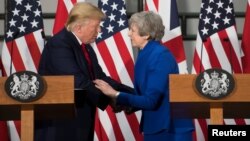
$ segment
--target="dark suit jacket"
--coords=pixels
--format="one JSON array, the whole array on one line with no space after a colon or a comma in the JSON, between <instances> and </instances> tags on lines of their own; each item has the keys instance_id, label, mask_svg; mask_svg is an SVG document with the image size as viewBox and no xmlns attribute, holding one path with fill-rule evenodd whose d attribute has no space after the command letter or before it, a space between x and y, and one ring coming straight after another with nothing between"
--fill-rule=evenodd
<instances>
[{"instance_id":1,"label":"dark suit jacket","mask_svg":"<svg viewBox=\"0 0 250 141\"><path fill-rule=\"evenodd\" d=\"M64 29L50 39L47 42L42 54L40 63L39 68L39 74L44 75L74 75L74 81L75 89L78 89L75 93L76 114L76 118L72 120L44 121L37 121L35 124L35 140L39 141L92 141L93 139L95 114L96 110L96 106L103 110L106 108L110 101L110 99L98 90L93 83L87 68L87 62L82 51L81 46L76 38L73 33L69 32L64 28ZM90 45L86 45L92 62L94 74L94 78L102 79L109 83L111 86L117 90L124 91L132 91L133 89L119 83L107 76L105 74L99 64L96 55L94 51Z\"/></svg>"}]
</instances>

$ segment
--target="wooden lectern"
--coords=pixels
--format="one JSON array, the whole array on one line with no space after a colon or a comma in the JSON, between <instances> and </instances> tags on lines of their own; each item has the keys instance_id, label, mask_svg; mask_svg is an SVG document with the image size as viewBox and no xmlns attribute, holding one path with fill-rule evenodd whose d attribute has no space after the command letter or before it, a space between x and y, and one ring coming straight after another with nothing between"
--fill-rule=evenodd
<instances>
[{"instance_id":1,"label":"wooden lectern","mask_svg":"<svg viewBox=\"0 0 250 141\"><path fill-rule=\"evenodd\" d=\"M75 114L74 107L74 80L73 76L43 76L47 86L45 94L39 99L35 101L31 102L23 103L15 100L8 96L5 91L4 86L7 77L0 77L0 120L21 120L21 141L33 141L34 135L34 119L54 119L69 118L73 118Z\"/></svg>"},{"instance_id":2,"label":"wooden lectern","mask_svg":"<svg viewBox=\"0 0 250 141\"><path fill-rule=\"evenodd\" d=\"M195 82L197 75L193 74L188 75L182 74L171 74L169 79L170 91L170 100L173 111L173 116L181 118L210 118L211 124L222 125L224 118L250 118L250 114L249 110L250 104L250 86L249 88L250 80L250 74L234 74L233 76L235 80L235 88L233 92L225 98L217 100L212 100L205 97L199 94L195 87Z\"/></svg>"}]
</instances>

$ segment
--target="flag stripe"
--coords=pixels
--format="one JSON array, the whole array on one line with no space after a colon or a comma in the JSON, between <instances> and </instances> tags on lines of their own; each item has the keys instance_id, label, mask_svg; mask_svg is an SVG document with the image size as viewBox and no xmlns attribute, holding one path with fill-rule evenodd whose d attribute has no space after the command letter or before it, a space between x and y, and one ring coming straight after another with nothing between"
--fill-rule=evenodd
<instances>
[{"instance_id":1,"label":"flag stripe","mask_svg":"<svg viewBox=\"0 0 250 141\"><path fill-rule=\"evenodd\" d=\"M15 40L17 45L18 45L17 47L18 49L14 51L14 56L15 58L13 60L15 64L15 60L18 65L21 61L24 66L21 67L23 68L16 67L17 72L18 71L23 70L28 70L36 72L36 68L34 64L34 60L32 60L31 53L30 54L29 49L27 43L25 39L25 37L21 37ZM20 61L19 59L20 56ZM20 46L21 45L23 46Z\"/></svg>"},{"instance_id":2,"label":"flag stripe","mask_svg":"<svg viewBox=\"0 0 250 141\"><path fill-rule=\"evenodd\" d=\"M26 52L30 52L31 57L33 58L30 59L29 57L28 59L33 60L34 64L34 67L36 67L35 70L39 69L38 68L39 63L40 59L41 53L39 50L38 44L37 44L35 39L34 34L29 34L25 36L25 41L27 41L27 46L29 50Z\"/></svg>"},{"instance_id":3,"label":"flag stripe","mask_svg":"<svg viewBox=\"0 0 250 141\"><path fill-rule=\"evenodd\" d=\"M214 52L217 59L215 63L213 60L213 58L209 58L209 62L210 61L213 68L226 68L224 69L230 72L231 72L230 61L229 61L226 53L227 51L224 46L225 45L225 41L222 40L224 40L223 37L227 38L227 35L223 35L224 32L225 34L224 30L222 31L217 34L217 33L213 35L209 38L209 43L210 41L211 45L207 45L207 50L212 49L213 49ZM223 38L220 38L221 37Z\"/></svg>"},{"instance_id":4,"label":"flag stripe","mask_svg":"<svg viewBox=\"0 0 250 141\"><path fill-rule=\"evenodd\" d=\"M100 113L97 109L95 119L95 140L98 141L100 140L98 139L102 139L102 141L108 141L109 140L107 135L106 134L102 125L99 118L97 117L100 117L99 113Z\"/></svg>"},{"instance_id":5,"label":"flag stripe","mask_svg":"<svg viewBox=\"0 0 250 141\"><path fill-rule=\"evenodd\" d=\"M104 111L106 112L99 112L98 116L103 118L99 118L100 121L103 127L105 132L102 132L102 134L104 134L108 136L109 140L114 140L117 138L115 137L121 136L121 130L118 128L117 127L116 124L117 126L117 121L115 118L115 122L113 118L115 117L112 117L110 111L110 107L106 107L108 108ZM117 128L119 130L117 132L113 132L116 131ZM101 138L100 140L102 140Z\"/></svg>"},{"instance_id":6,"label":"flag stripe","mask_svg":"<svg viewBox=\"0 0 250 141\"><path fill-rule=\"evenodd\" d=\"M100 65L103 66L107 66L105 67L110 69L108 69L109 74L113 74L115 73L109 70L113 70L114 71L119 69L111 69L112 67L110 65L111 62L109 61L112 56L114 60L118 60L116 59L120 57L118 57L120 53L117 52L115 47L116 45L116 44L112 37L111 39L106 39L105 42L100 42L97 44L98 48L98 51L102 57L99 59L104 61L102 62L107 62L110 64L108 65L107 63L103 64ZM134 115L130 115L128 119L127 117L128 124L129 122L130 127L132 130L131 134L133 134L135 135L133 136L138 138L138 140L142 140L141 134L140 136L137 126L138 128L139 124L138 120L136 120L136 116ZM126 64L122 61L120 60L115 62L120 62L119 64L113 65L113 67L115 67L120 66L121 62L123 64ZM105 46L108 44L112 44L115 46ZM108 53L108 51L103 49L107 48L109 49L109 52ZM112 78L116 78L115 76L111 75ZM123 129L130 130L126 128L121 128L121 130ZM119 45L122 46L120 42L119 41ZM109 53L112 53L112 55L109 55ZM118 81L120 81L120 77L117 78L119 78ZM125 138L128 135L124 135ZM110 59L108 56L111 56ZM130 79L130 83L132 83L131 81ZM109 129L108 127L105 128ZM124 83L123 80L122 83ZM107 61L104 60L106 59ZM99 111L101 112L100 109ZM123 51L122 53L124 53ZM113 56L117 56L115 57ZM120 139L119 137L118 139Z\"/></svg>"},{"instance_id":7,"label":"flag stripe","mask_svg":"<svg viewBox=\"0 0 250 141\"><path fill-rule=\"evenodd\" d=\"M235 27L235 21L234 16L233 5L232 1L225 1L227 0L221 1L217 0L211 1L202 0L202 3L200 17L196 43L196 45L193 62L192 73L199 73L204 70L211 68L221 68L231 73L242 73L241 54L241 48L240 50L237 34ZM206 119L195 119L196 135L196 141L207 141L207 125L210 124L210 120ZM245 124L244 119L223 119L224 124L228 124L232 125L239 124ZM224 3L218 8L220 2ZM216 17L219 13L220 17Z\"/></svg>"},{"instance_id":8,"label":"flag stripe","mask_svg":"<svg viewBox=\"0 0 250 141\"><path fill-rule=\"evenodd\" d=\"M14 65L11 63L10 62L11 59L9 49L7 44L6 43L6 42L3 43L2 54L3 54L2 57L3 70L5 70L6 74L5 72L6 76L9 76L10 74L10 64ZM12 68L13 72L15 72L15 68L14 67ZM3 56L4 54L4 58Z\"/></svg>"},{"instance_id":9,"label":"flag stripe","mask_svg":"<svg viewBox=\"0 0 250 141\"><path fill-rule=\"evenodd\" d=\"M197 36L196 46L195 48L193 63L193 68L192 73L199 73L205 70L206 69L211 68L211 65L209 61L205 61L210 59L208 59L208 54L204 48L205 48L203 42L202 44L200 36Z\"/></svg>"},{"instance_id":10,"label":"flag stripe","mask_svg":"<svg viewBox=\"0 0 250 141\"><path fill-rule=\"evenodd\" d=\"M229 44L230 42L230 49L232 50L231 54L232 63L231 63L234 73L242 73L242 64L241 60L242 54L241 55L242 51L242 50L239 45L239 42L237 34L235 27L236 26L232 26L232 27L226 29L226 31L230 41Z\"/></svg>"},{"instance_id":11,"label":"flag stripe","mask_svg":"<svg viewBox=\"0 0 250 141\"><path fill-rule=\"evenodd\" d=\"M2 61L1 57L0 59L0 77L2 77L4 72Z\"/></svg>"},{"instance_id":12,"label":"flag stripe","mask_svg":"<svg viewBox=\"0 0 250 141\"><path fill-rule=\"evenodd\" d=\"M176 3L175 0L173 3L173 0L158 0L159 5L155 4L154 4L157 10L158 8L158 10L154 12L158 12L161 16L165 16L164 17L163 19L162 17L163 23L165 26L165 31L166 33L169 32L173 32L171 26L171 22L178 19L178 17L171 17L172 14L176 14L178 13L174 13L177 11L172 11L172 8L175 8L171 6L176 6L171 4ZM154 1L154 3L156 2L158 1ZM176 25L177 27L180 25ZM164 35L168 36L166 34Z\"/></svg>"},{"instance_id":13,"label":"flag stripe","mask_svg":"<svg viewBox=\"0 0 250 141\"><path fill-rule=\"evenodd\" d=\"M121 54L122 62L124 62L124 64L128 64L129 65L124 65L130 77L130 80L133 80L134 76L133 75L134 65L133 65L134 63L132 59L131 59L132 57L129 52L127 47L126 46L126 45L120 32L118 34L117 32L114 36L115 42L119 51L120 56Z\"/></svg>"},{"instance_id":14,"label":"flag stripe","mask_svg":"<svg viewBox=\"0 0 250 141\"><path fill-rule=\"evenodd\" d=\"M181 49L182 45L182 41L183 41L181 36L176 36L176 37L170 40L165 42L164 45L168 47L169 47L169 48L176 58L176 59L178 63L186 60L185 57L185 53L183 49Z\"/></svg>"},{"instance_id":15,"label":"flag stripe","mask_svg":"<svg viewBox=\"0 0 250 141\"><path fill-rule=\"evenodd\" d=\"M204 46L208 55L208 59L209 59L211 64L213 68L221 68L220 64L215 51L212 45L213 43L212 44L211 39L208 39L207 42L204 43Z\"/></svg>"},{"instance_id":16,"label":"flag stripe","mask_svg":"<svg viewBox=\"0 0 250 141\"><path fill-rule=\"evenodd\" d=\"M194 57L197 59L193 60L192 72L193 71L192 73L200 73L205 70L204 69L202 62L201 61L201 60L198 55L197 50L195 50L194 55Z\"/></svg>"},{"instance_id":17,"label":"flag stripe","mask_svg":"<svg viewBox=\"0 0 250 141\"><path fill-rule=\"evenodd\" d=\"M1 134L0 140L3 141L9 141L8 131L7 122L5 121L0 121L0 136Z\"/></svg>"},{"instance_id":18,"label":"flag stripe","mask_svg":"<svg viewBox=\"0 0 250 141\"><path fill-rule=\"evenodd\" d=\"M43 29L39 29L41 30L38 30L34 32L33 31L34 36L34 40L35 40L37 44L36 44L39 50L41 56L41 54L44 48L45 40L42 35L44 33Z\"/></svg>"},{"instance_id":19,"label":"flag stripe","mask_svg":"<svg viewBox=\"0 0 250 141\"><path fill-rule=\"evenodd\" d=\"M136 140L137 138L134 133L138 133L138 129L137 128L139 126L134 127L132 127L136 125L136 124L132 126L131 126L130 122L131 123L124 113L125 112L119 112L121 113L117 113L116 116L121 129L122 133L124 137L124 140ZM133 132L134 130L132 129L136 128L136 131L134 132Z\"/></svg>"},{"instance_id":20,"label":"flag stripe","mask_svg":"<svg viewBox=\"0 0 250 141\"><path fill-rule=\"evenodd\" d=\"M4 72L4 76L8 76L17 71L21 71L28 70L36 72L39 64L40 55L43 49L44 43L41 33L43 30L43 23L42 16L41 5L39 0L22 0L24 1L9 0L8 4L7 18L8 22L3 45L1 58L2 57ZM9 130L9 136L11 141L20 141L20 126L21 122L19 121L7 121L7 125ZM10 68L12 69L10 73Z\"/></svg>"},{"instance_id":21,"label":"flag stripe","mask_svg":"<svg viewBox=\"0 0 250 141\"><path fill-rule=\"evenodd\" d=\"M100 64L104 72L109 76L118 81L133 87L133 72L134 66L133 55L133 51L131 46L131 42L127 35L128 35L128 28L123 28L120 32L115 32L112 36L108 37L103 40L91 44L97 56L99 64ZM116 114L113 113L111 108L109 107L104 111L99 110L101 109L97 109L95 131L94 141L102 141L115 140L119 141L126 140L132 141L134 140L141 141L136 138L140 136L138 128L139 124L138 119L140 119L140 112L136 112L132 117L133 119L127 118L123 112ZM68 14L74 3L79 2L85 0L59 0L58 5L54 27L53 34L62 28L66 21ZM108 18L111 12L118 12L115 14L121 14L121 17L123 12L119 9L111 11L110 10L111 5L119 4L118 8L124 7L122 6L126 4L121 0L117 1L109 0L111 1L98 1L100 7L103 3L107 2L108 4L104 6L110 6L109 7L107 12L105 13ZM118 19L122 19L125 17L117 18ZM106 36L105 32L102 36ZM125 121L120 121L121 118ZM105 28L101 30L104 32ZM107 18L106 22L110 19ZM125 126L124 123L128 123ZM104 7L99 8L104 9ZM134 133L132 132L137 131Z\"/></svg>"},{"instance_id":22,"label":"flag stripe","mask_svg":"<svg viewBox=\"0 0 250 141\"><path fill-rule=\"evenodd\" d=\"M11 141L20 141L20 132L21 134L20 130L21 124L20 126L20 121L7 121L7 122L9 129L9 136Z\"/></svg>"},{"instance_id":23,"label":"flag stripe","mask_svg":"<svg viewBox=\"0 0 250 141\"><path fill-rule=\"evenodd\" d=\"M245 119L235 119L236 124L239 125L246 125Z\"/></svg>"},{"instance_id":24,"label":"flag stripe","mask_svg":"<svg viewBox=\"0 0 250 141\"><path fill-rule=\"evenodd\" d=\"M12 68L12 74L13 72L13 68L15 68L15 70L25 70L25 65L23 64L21 56L18 49L17 42L18 39L15 40L17 41L9 42L7 44L10 56L10 58L12 58L13 65Z\"/></svg>"},{"instance_id":25,"label":"flag stripe","mask_svg":"<svg viewBox=\"0 0 250 141\"><path fill-rule=\"evenodd\" d=\"M107 47L109 54L110 52L110 57L112 58L114 65L115 69L119 78L119 79L116 80L123 83L122 78L124 79L126 78L130 80L131 80L128 74L126 69L125 64L123 61L123 59L120 53L119 52L119 48L123 47L122 46L121 43L117 44L116 45L116 40L119 40L115 38L115 35L120 33L117 33L115 34L111 37L105 40L105 43ZM103 54L103 56L107 57L107 54L103 53L100 50L100 54ZM111 63L109 62L107 61L107 63ZM111 76L113 77L112 74ZM104 57L103 59L105 59ZM106 65L105 63L104 65Z\"/></svg>"},{"instance_id":26,"label":"flag stripe","mask_svg":"<svg viewBox=\"0 0 250 141\"><path fill-rule=\"evenodd\" d=\"M220 59L220 64L223 66L218 68L223 68L229 72L232 73L234 73L230 70L232 70L231 65L234 64L233 60L231 59L236 58L235 53L232 49L232 45L228 38L227 34L225 30L221 30L223 31L218 32L218 38L217 36L214 40L215 43L216 39L215 41L216 38L219 39L221 44L215 44L218 45L217 47L215 46L216 47L217 55ZM218 49L222 48L221 49L221 50Z\"/></svg>"},{"instance_id":27,"label":"flag stripe","mask_svg":"<svg viewBox=\"0 0 250 141\"><path fill-rule=\"evenodd\" d=\"M245 20L243 33L242 38L242 43L241 45L243 50L244 56L242 58L243 68L243 72L246 73L250 73L250 45L249 41L250 35L250 26L249 28L250 22L250 0L248 0L246 8Z\"/></svg>"},{"instance_id":28,"label":"flag stripe","mask_svg":"<svg viewBox=\"0 0 250 141\"><path fill-rule=\"evenodd\" d=\"M99 51L97 47L96 43L93 43L91 44L96 54L98 61L98 62L101 66L103 71L105 72L107 76L110 76L110 74L106 66L105 65L104 60L103 60Z\"/></svg>"},{"instance_id":29,"label":"flag stripe","mask_svg":"<svg viewBox=\"0 0 250 141\"><path fill-rule=\"evenodd\" d=\"M72 5L72 3L71 1L74 1L72 0L58 0L57 6L57 10L56 12L54 24L53 29L53 34L55 34L63 28L67 18L65 17L68 17L68 11L66 6ZM70 7L72 8L74 6Z\"/></svg>"},{"instance_id":30,"label":"flag stripe","mask_svg":"<svg viewBox=\"0 0 250 141\"><path fill-rule=\"evenodd\" d=\"M108 48L107 45L106 41L102 41L98 43L97 46L97 47L104 62L106 67L107 68L109 73L112 78L120 82L120 79L116 70L115 65L110 53L107 48Z\"/></svg>"},{"instance_id":31,"label":"flag stripe","mask_svg":"<svg viewBox=\"0 0 250 141\"><path fill-rule=\"evenodd\" d=\"M245 121L246 125L250 125L250 119L245 119Z\"/></svg>"},{"instance_id":32,"label":"flag stripe","mask_svg":"<svg viewBox=\"0 0 250 141\"><path fill-rule=\"evenodd\" d=\"M205 119L194 119L196 133L195 136L196 137L195 140L198 141L207 141L206 134L207 123Z\"/></svg>"},{"instance_id":33,"label":"flag stripe","mask_svg":"<svg viewBox=\"0 0 250 141\"><path fill-rule=\"evenodd\" d=\"M121 128L120 128L118 123L117 118L113 112L112 113L112 108L110 107L109 106L106 110L109 116L108 117L110 118L113 128L110 129L113 129L115 136L115 138L120 140L124 140L124 136L122 134ZM112 138L109 139L112 140Z\"/></svg>"},{"instance_id":34,"label":"flag stripe","mask_svg":"<svg viewBox=\"0 0 250 141\"><path fill-rule=\"evenodd\" d=\"M180 39L183 40L181 34L182 36L181 29L180 27L175 27L177 28L174 28L170 30L166 30L164 35L162 39L163 42L168 42L166 41L173 40L174 38L178 38L178 36L181 36ZM183 46L181 43L181 48Z\"/></svg>"},{"instance_id":35,"label":"flag stripe","mask_svg":"<svg viewBox=\"0 0 250 141\"><path fill-rule=\"evenodd\" d=\"M149 10L157 12L158 10L158 0L146 0L145 10L149 11L147 10Z\"/></svg>"},{"instance_id":36,"label":"flag stripe","mask_svg":"<svg viewBox=\"0 0 250 141\"><path fill-rule=\"evenodd\" d=\"M104 72L112 77L112 78L117 80L122 83L133 87L133 79L134 71L133 73L134 65L133 52L130 40L128 36L127 17L122 11L126 10L125 7L125 1L121 0L115 0L103 1L99 0L98 3L99 8L103 10L108 18L105 20L103 25L109 26L109 28L104 26L102 28L102 33L100 36L103 40L98 39L96 45L97 49L94 50L102 57L98 58L100 65L108 72ZM142 136L139 132L139 122L141 113L140 111L133 114L128 118L123 112L112 115L110 112L109 118L113 119L114 116L117 119L120 130L122 133L123 138L118 138L117 135L115 140L120 141L126 140L133 141L133 140L140 141L142 140ZM117 21L123 21L123 24L117 24L117 22L111 22L110 16L111 18L113 14ZM117 134L115 129L109 129L110 128L103 128L111 133ZM106 30L111 28L113 30ZM117 9L115 8L117 5Z\"/></svg>"},{"instance_id":37,"label":"flag stripe","mask_svg":"<svg viewBox=\"0 0 250 141\"><path fill-rule=\"evenodd\" d=\"M165 33L163 38L162 39L162 43L167 47L168 47L175 57L176 60L178 64L179 70L179 72L183 74L187 74L188 73L186 60L184 48L182 35L180 26L179 21L177 6L176 1L174 0L146 0L145 9L146 10L154 11L160 13L158 14L162 16L163 23L165 26Z\"/></svg>"},{"instance_id":38,"label":"flag stripe","mask_svg":"<svg viewBox=\"0 0 250 141\"><path fill-rule=\"evenodd\" d=\"M132 115L126 115L126 117L131 128L132 132L134 136L137 141L142 141L143 139L143 138L140 133L138 128L139 126L139 124L140 120L138 120L135 114L130 114Z\"/></svg>"}]
</instances>

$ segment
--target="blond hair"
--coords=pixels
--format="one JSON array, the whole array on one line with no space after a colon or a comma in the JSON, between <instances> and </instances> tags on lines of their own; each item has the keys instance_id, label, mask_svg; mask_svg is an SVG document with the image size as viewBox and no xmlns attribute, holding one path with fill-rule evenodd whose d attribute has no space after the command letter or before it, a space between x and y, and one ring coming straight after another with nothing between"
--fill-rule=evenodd
<instances>
[{"instance_id":1,"label":"blond hair","mask_svg":"<svg viewBox=\"0 0 250 141\"><path fill-rule=\"evenodd\" d=\"M88 19L93 19L102 20L106 17L104 13L97 7L89 3L85 2L78 2L80 3L76 3L73 8L72 8L70 12L67 20L65 25L68 31L71 31L74 26L77 23L83 23L88 21Z\"/></svg>"}]
</instances>

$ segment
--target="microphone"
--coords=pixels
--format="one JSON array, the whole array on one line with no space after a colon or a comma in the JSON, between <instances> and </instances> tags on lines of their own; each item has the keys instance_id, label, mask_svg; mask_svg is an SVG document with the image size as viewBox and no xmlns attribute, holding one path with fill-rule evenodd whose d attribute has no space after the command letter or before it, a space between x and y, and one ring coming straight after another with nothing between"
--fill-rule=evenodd
<instances>
[{"instance_id":1,"label":"microphone","mask_svg":"<svg viewBox=\"0 0 250 141\"><path fill-rule=\"evenodd\" d=\"M42 29L41 34L41 35L44 41L44 46L46 42L46 38L45 33Z\"/></svg>"},{"instance_id":2,"label":"microphone","mask_svg":"<svg viewBox=\"0 0 250 141\"><path fill-rule=\"evenodd\" d=\"M203 52L203 43L207 41L207 39L205 38L203 40L202 38L201 49L200 55L201 53L200 62L200 72L199 73L203 72L202 71L202 66Z\"/></svg>"},{"instance_id":3,"label":"microphone","mask_svg":"<svg viewBox=\"0 0 250 141\"><path fill-rule=\"evenodd\" d=\"M12 73L12 63L13 59L14 45L14 40L18 37L19 33L19 30L17 30L13 35L11 43L10 54L10 76Z\"/></svg>"},{"instance_id":4,"label":"microphone","mask_svg":"<svg viewBox=\"0 0 250 141\"><path fill-rule=\"evenodd\" d=\"M46 39L46 37L44 31L42 29L41 34L42 38L45 39Z\"/></svg>"}]
</instances>

